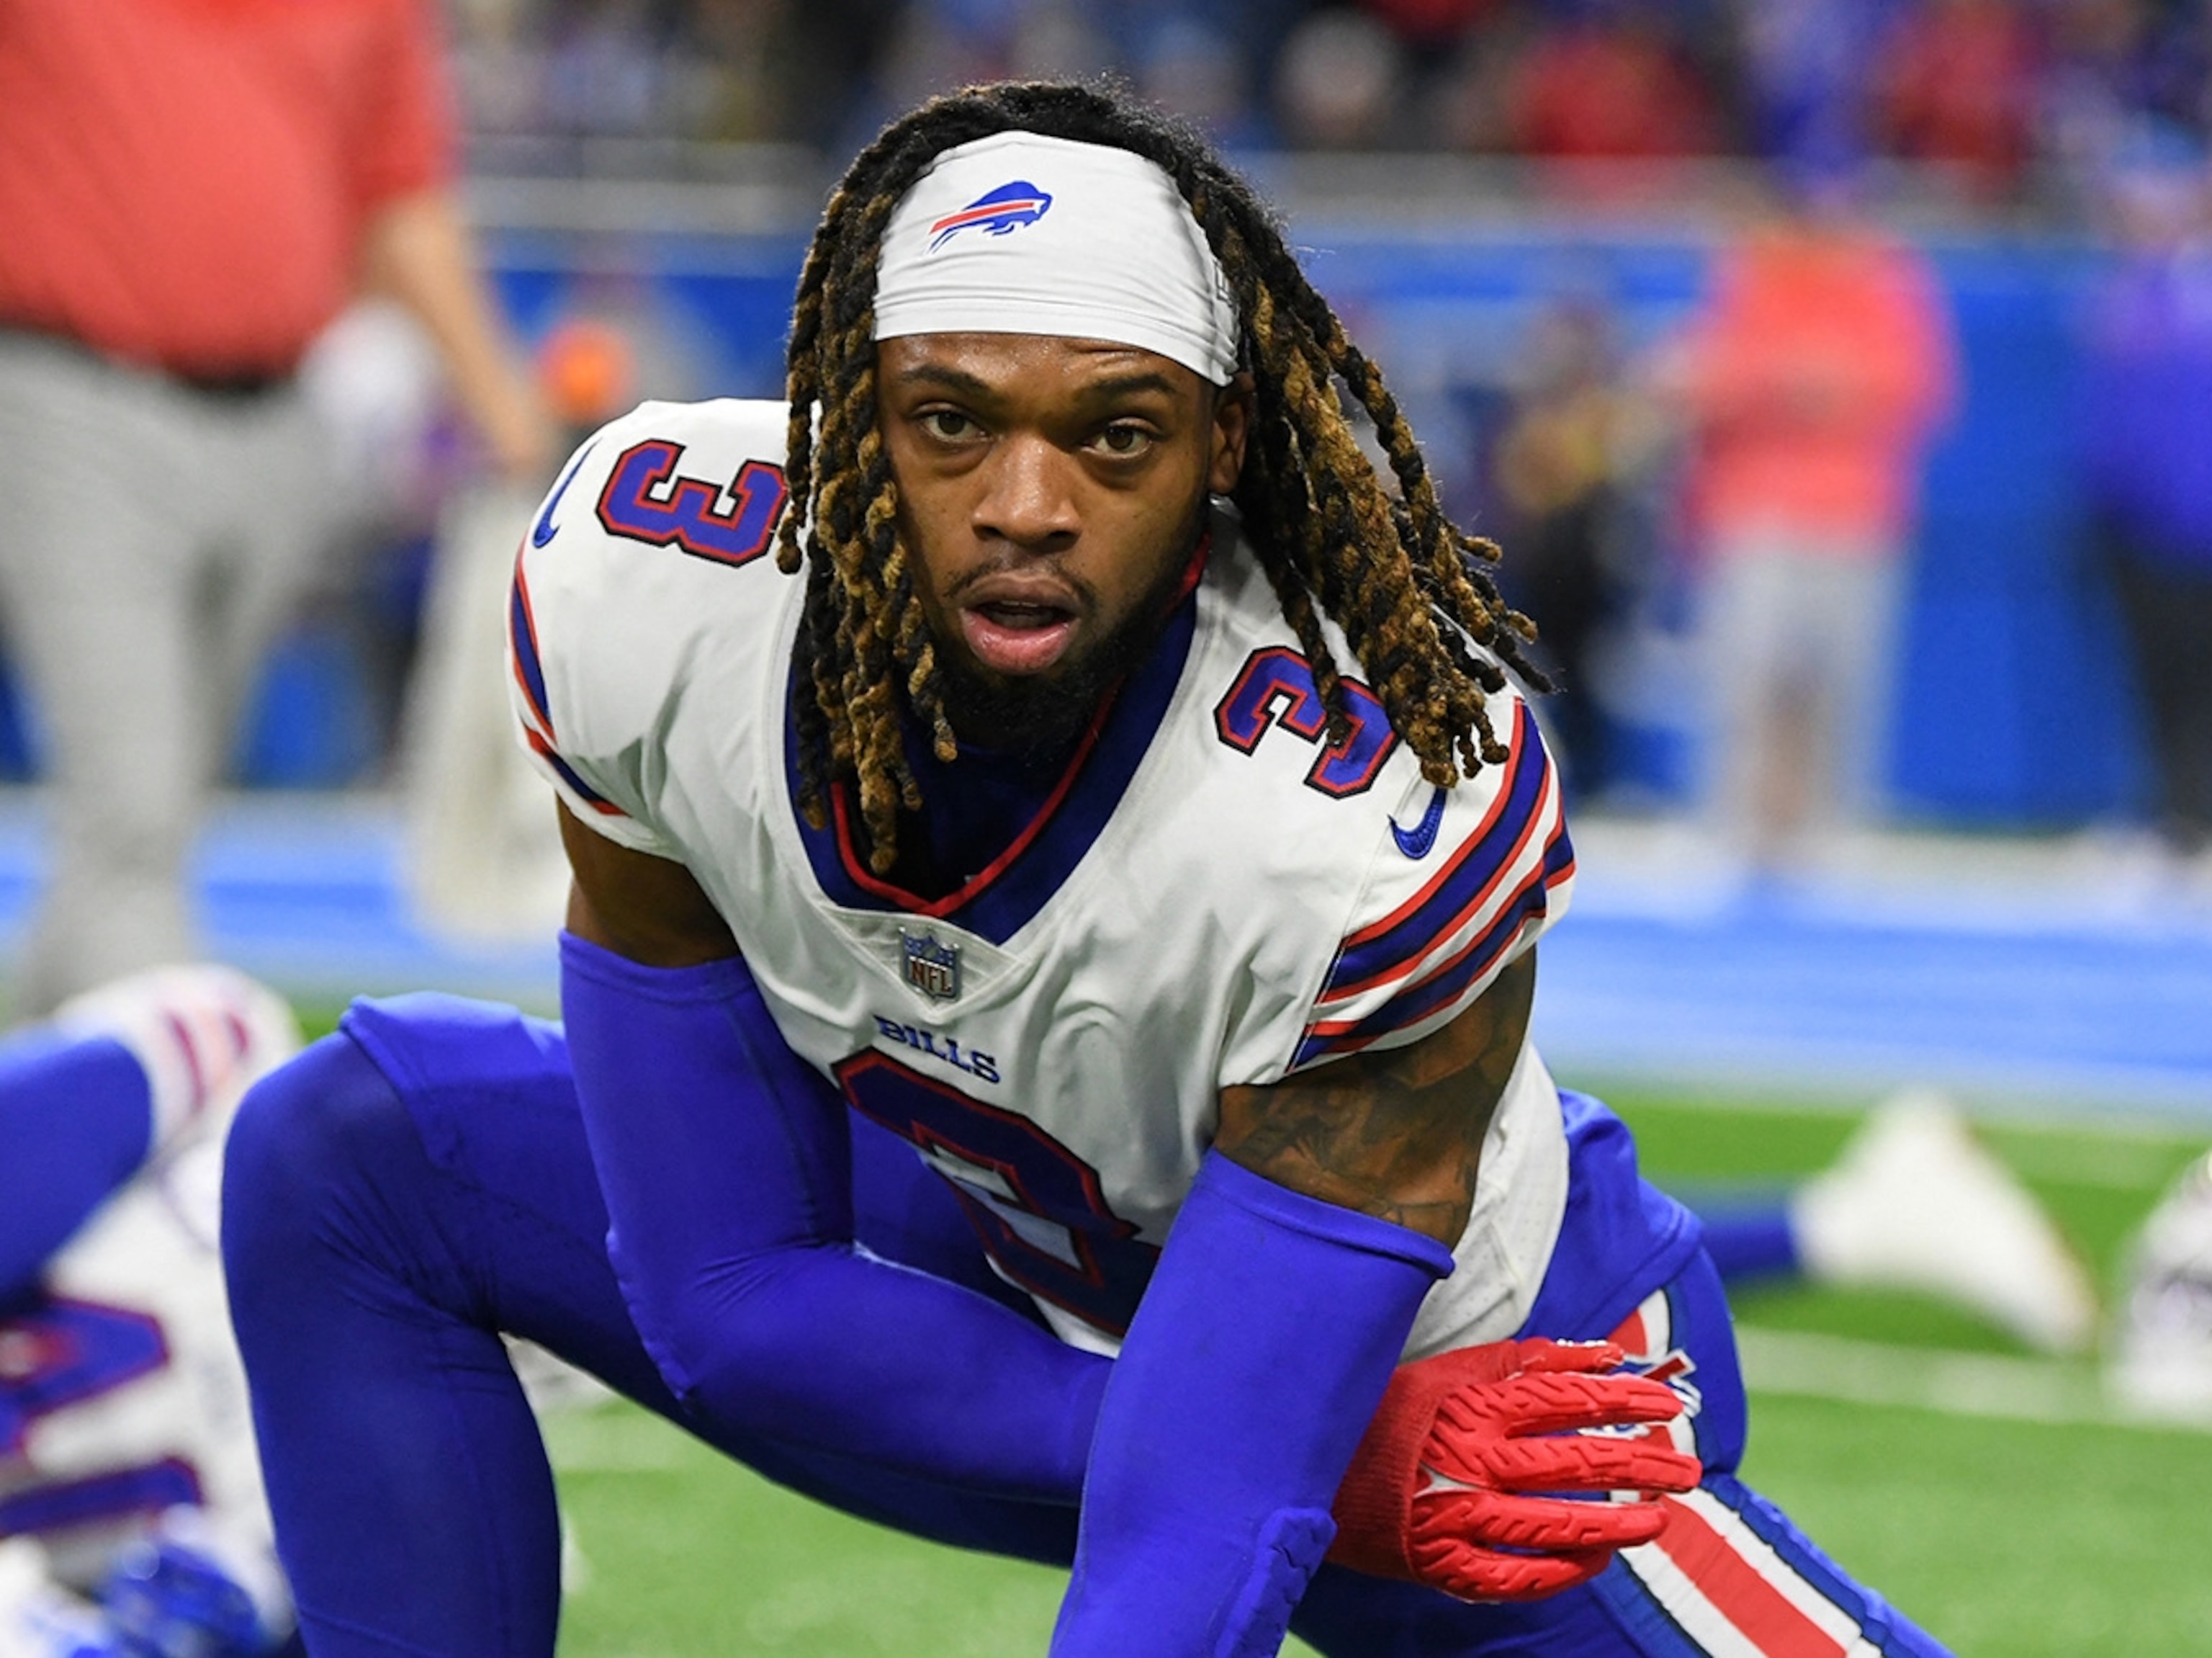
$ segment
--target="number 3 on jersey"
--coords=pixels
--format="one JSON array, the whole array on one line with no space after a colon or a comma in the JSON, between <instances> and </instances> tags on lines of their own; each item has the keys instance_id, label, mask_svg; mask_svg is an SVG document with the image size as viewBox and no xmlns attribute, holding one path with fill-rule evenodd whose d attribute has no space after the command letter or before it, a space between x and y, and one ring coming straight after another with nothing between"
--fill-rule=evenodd
<instances>
[{"instance_id":1,"label":"number 3 on jersey","mask_svg":"<svg viewBox=\"0 0 2212 1658\"><path fill-rule=\"evenodd\" d=\"M872 1049L838 1064L836 1074L852 1107L915 1146L933 1168L947 1179L991 1258L1006 1277L1029 1292L1117 1337L1124 1333L1158 1258L1158 1248L1137 1239L1133 1225L1115 1216L1103 1200L1097 1173L1031 1120L971 1097Z\"/></svg>"},{"instance_id":2,"label":"number 3 on jersey","mask_svg":"<svg viewBox=\"0 0 2212 1658\"><path fill-rule=\"evenodd\" d=\"M684 450L673 441L655 438L630 446L616 461L596 507L600 524L610 534L655 546L672 546L690 556L734 566L748 564L768 550L787 495L781 469L763 460L747 460L726 485L678 473Z\"/></svg>"}]
</instances>

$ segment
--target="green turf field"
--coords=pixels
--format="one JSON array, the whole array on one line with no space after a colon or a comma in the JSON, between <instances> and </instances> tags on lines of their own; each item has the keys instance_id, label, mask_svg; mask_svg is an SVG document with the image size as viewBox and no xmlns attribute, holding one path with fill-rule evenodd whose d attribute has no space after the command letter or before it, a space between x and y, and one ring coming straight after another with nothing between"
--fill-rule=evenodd
<instances>
[{"instance_id":1,"label":"green turf field","mask_svg":"<svg viewBox=\"0 0 2212 1658\"><path fill-rule=\"evenodd\" d=\"M1905 1297L1791 1291L1741 1297L1755 1399L1747 1477L1787 1507L1823 1545L1967 1658L2212 1654L2212 1435L2102 1422L2093 1366L2032 1360L1967 1317ZM854 1658L1042 1654L1059 1594L1055 1573L936 1549L832 1515L767 1485L641 1414L617 1405L555 1421L550 1435L577 1550L562 1650L567 1658L738 1658L755 1653ZM2109 1286L2125 1234L2205 1137L2176 1130L2002 1125L1987 1136L2037 1191ZM1853 1126L1850 1112L1731 1108L1606 1089L1637 1128L1649 1171L1664 1181L1727 1182L1813 1170L1831 1156ZM1759 1387L1761 1356L1771 1353L1781 1387ZM1966 1353L1964 1386L1933 1385ZM1951 1408L1863 1401L1876 1399L1942 1398Z\"/></svg>"}]
</instances>

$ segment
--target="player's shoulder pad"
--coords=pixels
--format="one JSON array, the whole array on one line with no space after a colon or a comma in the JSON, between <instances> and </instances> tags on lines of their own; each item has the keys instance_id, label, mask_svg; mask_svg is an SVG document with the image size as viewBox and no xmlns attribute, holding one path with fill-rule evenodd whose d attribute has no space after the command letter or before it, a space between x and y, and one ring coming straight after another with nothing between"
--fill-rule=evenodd
<instances>
[{"instance_id":1,"label":"player's shoulder pad","mask_svg":"<svg viewBox=\"0 0 2212 1658\"><path fill-rule=\"evenodd\" d=\"M769 552L787 497L783 475L787 428L786 403L758 400L720 399L690 404L647 402L599 430L582 444L564 466L532 521L526 546L540 551L565 541L559 563L583 555L570 550L615 541L664 548L710 563L740 568Z\"/></svg>"},{"instance_id":2,"label":"player's shoulder pad","mask_svg":"<svg viewBox=\"0 0 2212 1658\"><path fill-rule=\"evenodd\" d=\"M636 753L662 722L689 677L759 659L796 584L783 581L771 556L787 497L782 470L787 405L726 399L699 404L647 403L593 434L564 466L524 533L507 607L511 692L526 747L575 805L611 821L642 809Z\"/></svg>"},{"instance_id":3,"label":"player's shoulder pad","mask_svg":"<svg viewBox=\"0 0 2212 1658\"><path fill-rule=\"evenodd\" d=\"M1564 911L1571 890L1575 861L1562 810L1560 783L1527 698L1510 686L1489 700L1488 716L1506 755L1446 788L1430 783L1401 744L1385 759L1370 815L1374 834L1366 876L1302 1038L1293 1067L1376 1046L1399 1046L1439 1029L1468 1006Z\"/></svg>"}]
</instances>

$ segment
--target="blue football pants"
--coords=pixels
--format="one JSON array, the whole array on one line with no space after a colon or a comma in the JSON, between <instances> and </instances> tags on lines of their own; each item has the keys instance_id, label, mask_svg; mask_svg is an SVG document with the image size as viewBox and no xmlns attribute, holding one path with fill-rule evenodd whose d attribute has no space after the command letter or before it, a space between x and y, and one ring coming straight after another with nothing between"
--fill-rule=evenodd
<instances>
[{"instance_id":1,"label":"blue football pants","mask_svg":"<svg viewBox=\"0 0 2212 1658\"><path fill-rule=\"evenodd\" d=\"M635 1335L605 1252L606 1222L558 1027L485 1004L417 996L377 1007L377 1062L344 1030L316 1044L249 1095L231 1136L225 1186L225 1252L234 1319L251 1380L265 1480L309 1650L318 1658L422 1654L485 1658L544 1658L553 1651L559 1602L559 1535L552 1475L499 1332L527 1338L694 1432ZM1324 1567L1306 1594L1292 1628L1332 1658L1616 1658L1755 1654L1769 1658L1942 1658L1942 1649L1820 1554L1780 1513L1733 1478L1742 1440L1741 1387L1719 1281L1701 1252L1607 1328L1542 1330L1562 1338L1616 1334L1640 1364L1698 1407L1675 1431L1705 1456L1709 1474L1656 1543L1624 1554L1592 1585L1527 1606L1468 1606L1432 1592ZM784 1485L849 1513L952 1545L1065 1566L1074 1554L1075 1509L1006 1499L888 1473L818 1452L717 1430L716 1448ZM989 1271L955 1199L902 1142L854 1119L855 1232L872 1252L1022 1305Z\"/></svg>"}]
</instances>

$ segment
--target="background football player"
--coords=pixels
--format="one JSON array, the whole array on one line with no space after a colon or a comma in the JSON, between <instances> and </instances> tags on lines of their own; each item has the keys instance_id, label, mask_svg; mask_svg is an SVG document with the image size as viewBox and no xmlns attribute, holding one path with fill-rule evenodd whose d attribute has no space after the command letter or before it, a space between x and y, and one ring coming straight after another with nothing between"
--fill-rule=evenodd
<instances>
[{"instance_id":1,"label":"background football player","mask_svg":"<svg viewBox=\"0 0 2212 1658\"><path fill-rule=\"evenodd\" d=\"M151 970L65 1003L52 1020L0 1043L0 1654L8 1658L252 1658L279 1647L293 1628L289 1601L271 1547L242 1373L231 1336L216 1245L222 1137L246 1085L298 1047L289 1007L266 987L225 967L193 966Z\"/></svg>"}]
</instances>

